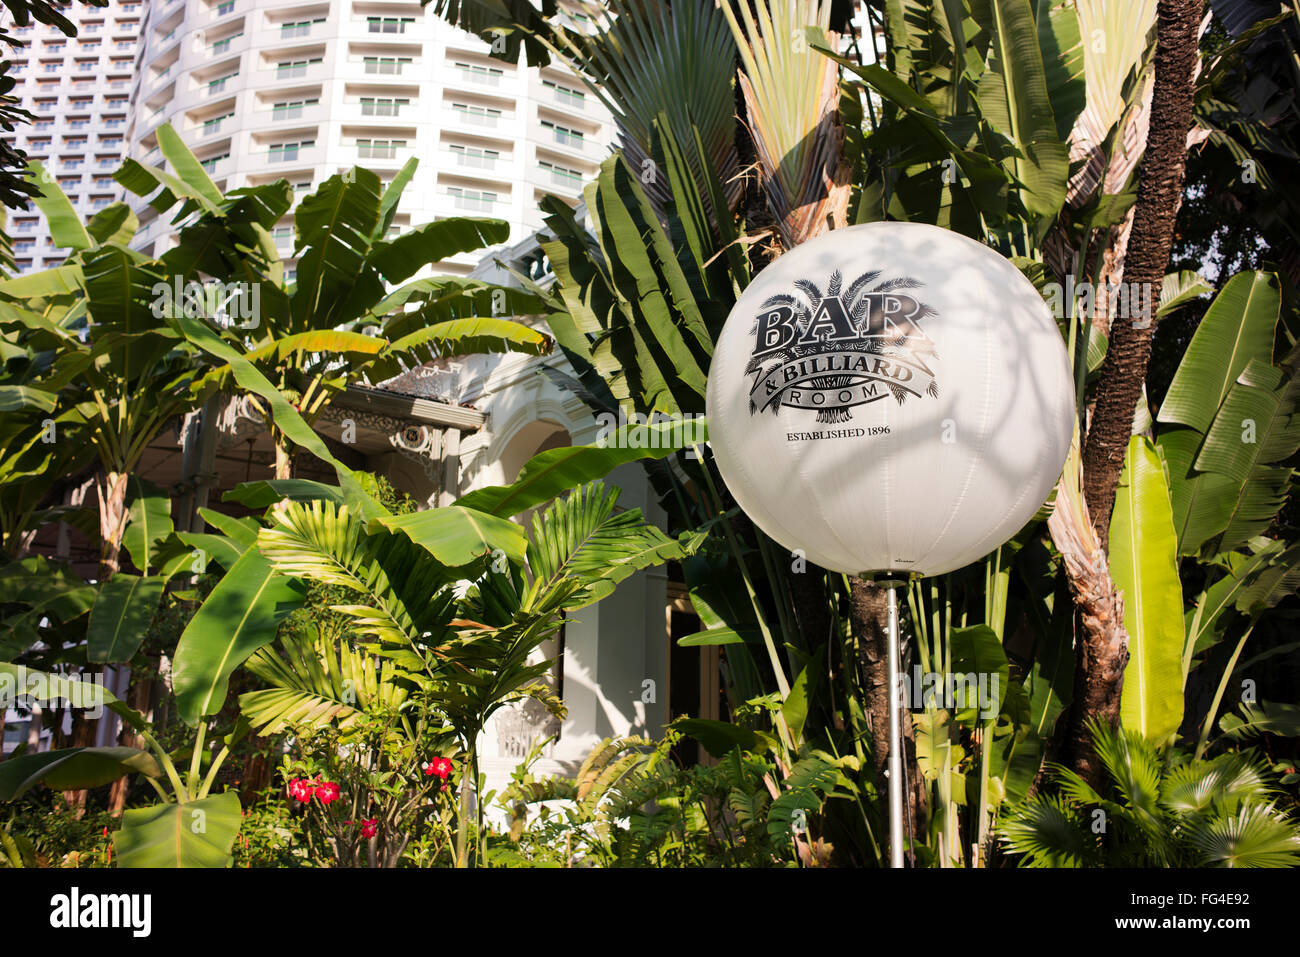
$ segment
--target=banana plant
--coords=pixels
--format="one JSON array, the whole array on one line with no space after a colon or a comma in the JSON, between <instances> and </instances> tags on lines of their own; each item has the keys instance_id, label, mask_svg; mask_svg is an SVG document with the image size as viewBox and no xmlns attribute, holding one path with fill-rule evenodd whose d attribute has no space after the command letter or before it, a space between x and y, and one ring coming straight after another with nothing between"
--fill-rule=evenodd
<instances>
[{"instance_id":1,"label":"banana plant","mask_svg":"<svg viewBox=\"0 0 1300 957\"><path fill-rule=\"evenodd\" d=\"M499 220L452 217L392 235L401 195L414 174L417 160L412 159L383 190L375 172L357 167L328 178L293 209L296 274L291 280L269 231L289 211L294 197L287 181L222 194L174 130L166 124L158 130L159 147L172 173L128 161L116 179L162 213L173 210L181 244L159 257L165 273L160 310L166 317L205 318L222 341L252 363L296 409L310 427L335 395L356 382L378 383L429 359L474 353L514 351L537 355L550 351L551 339L530 327L500 316L536 312L537 300L524 291L445 275L408 281L420 270L455 255L480 251L509 238L509 224ZM276 450L275 478L290 479L293 442L263 399L252 397L267 422ZM234 387L232 364L214 359L194 384L195 393Z\"/></svg>"},{"instance_id":2,"label":"banana plant","mask_svg":"<svg viewBox=\"0 0 1300 957\"><path fill-rule=\"evenodd\" d=\"M188 771L184 770L184 753L167 752L158 741L148 721L104 689L86 680L30 671L8 663L0 663L0 677L47 706L64 700L88 707L100 705L115 713L140 736L146 747L91 747L69 748L13 757L0 764L0 801L13 801L41 783L56 790L82 789L110 783L126 775L139 774L162 800L157 805L125 811L121 828L113 835L114 849L119 867L226 867L241 820L240 800L234 792L213 793L217 772L244 729L234 728L220 739L222 748L204 769L201 759L206 755L200 740L191 750Z\"/></svg>"},{"instance_id":3,"label":"banana plant","mask_svg":"<svg viewBox=\"0 0 1300 957\"><path fill-rule=\"evenodd\" d=\"M0 321L9 342L29 341L54 355L39 382L39 390L54 400L48 415L55 442L93 448L100 467L96 482L101 553L99 581L107 581L119 570L122 540L127 520L128 481L148 446L172 418L196 407L194 348L150 308L151 288L165 277L157 263L127 247L139 223L125 203L112 204L83 224L51 176L36 163L28 172L42 192L34 200L48 221L54 243L71 250L63 265L45 271L0 282Z\"/></svg>"}]
</instances>

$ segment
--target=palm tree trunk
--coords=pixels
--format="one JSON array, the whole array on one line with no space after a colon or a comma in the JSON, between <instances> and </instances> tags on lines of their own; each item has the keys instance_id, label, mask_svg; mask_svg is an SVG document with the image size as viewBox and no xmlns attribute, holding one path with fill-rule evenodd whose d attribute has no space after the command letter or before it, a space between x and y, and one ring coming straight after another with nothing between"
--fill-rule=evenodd
<instances>
[{"instance_id":1,"label":"palm tree trunk","mask_svg":"<svg viewBox=\"0 0 1300 957\"><path fill-rule=\"evenodd\" d=\"M1123 623L1123 606L1107 568L1108 533L1117 487L1150 357L1155 316L1120 317L1111 327L1109 347L1099 375L1097 399L1082 456L1082 497L1072 523L1064 515L1051 530L1065 557L1067 573L1079 612L1080 635L1076 645L1075 693L1064 750L1069 763L1088 783L1098 784L1101 772L1087 723L1094 718L1112 726L1118 725L1124 672L1128 659L1128 642ZM1138 195L1125 261L1126 280L1158 293L1169 257L1185 172L1188 133L1192 123L1193 87L1203 0L1159 0L1155 73L1148 140L1139 171ZM1091 521L1091 536L1076 525ZM1146 299L1154 307L1158 294Z\"/></svg>"},{"instance_id":2,"label":"palm tree trunk","mask_svg":"<svg viewBox=\"0 0 1300 957\"><path fill-rule=\"evenodd\" d=\"M1139 170L1139 184L1133 226L1125 258L1126 280L1158 292L1168 262L1185 173L1187 136L1192 124L1193 78L1198 56L1199 24L1204 0L1160 0L1153 90L1148 141ZM1108 351L1100 371L1096 405L1083 454L1085 497L1103 549L1106 545L1116 489L1128 443L1135 409L1141 395L1151 351L1154 316L1117 320L1112 326Z\"/></svg>"}]
</instances>

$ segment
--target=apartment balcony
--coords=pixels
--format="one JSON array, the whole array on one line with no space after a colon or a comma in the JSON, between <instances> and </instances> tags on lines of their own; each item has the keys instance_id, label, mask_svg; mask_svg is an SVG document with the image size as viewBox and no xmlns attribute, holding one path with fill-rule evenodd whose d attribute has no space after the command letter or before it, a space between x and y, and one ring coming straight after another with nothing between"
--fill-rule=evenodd
<instances>
[{"instance_id":1,"label":"apartment balcony","mask_svg":"<svg viewBox=\"0 0 1300 957\"><path fill-rule=\"evenodd\" d=\"M495 112L487 108L480 108L472 105L467 109L459 109L452 107L446 107L439 111L442 127L446 129L455 129L479 135L502 136L513 138L509 132L509 127L513 122L514 118L513 114L508 115L502 111Z\"/></svg>"},{"instance_id":2,"label":"apartment balcony","mask_svg":"<svg viewBox=\"0 0 1300 957\"><path fill-rule=\"evenodd\" d=\"M252 46L252 39L246 32L235 36L219 39L206 45L202 52L202 58L207 61L214 62L248 51Z\"/></svg>"},{"instance_id":3,"label":"apartment balcony","mask_svg":"<svg viewBox=\"0 0 1300 957\"><path fill-rule=\"evenodd\" d=\"M529 183L546 191L569 196L579 196L587 180L594 179L594 174L589 176L576 171L568 172L555 168L549 169L535 163L526 173L525 178Z\"/></svg>"},{"instance_id":4,"label":"apartment balcony","mask_svg":"<svg viewBox=\"0 0 1300 957\"><path fill-rule=\"evenodd\" d=\"M272 169L286 169L302 167L312 167L324 161L324 148L319 145L286 149L280 149L255 144L248 158L251 163L263 168Z\"/></svg>"},{"instance_id":5,"label":"apartment balcony","mask_svg":"<svg viewBox=\"0 0 1300 957\"><path fill-rule=\"evenodd\" d=\"M245 111L237 119L259 130L269 130L289 124L319 124L331 119L329 106L320 103L309 105L276 108L269 102L259 102L256 108L250 112ZM285 97L289 102L299 98L289 94Z\"/></svg>"}]
</instances>

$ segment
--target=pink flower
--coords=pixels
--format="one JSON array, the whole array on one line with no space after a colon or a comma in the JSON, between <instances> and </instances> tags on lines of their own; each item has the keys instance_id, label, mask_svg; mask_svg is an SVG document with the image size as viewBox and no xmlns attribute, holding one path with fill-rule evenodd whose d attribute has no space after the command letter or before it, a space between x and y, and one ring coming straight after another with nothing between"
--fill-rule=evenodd
<instances>
[{"instance_id":1,"label":"pink flower","mask_svg":"<svg viewBox=\"0 0 1300 957\"><path fill-rule=\"evenodd\" d=\"M448 758L437 758L432 763L432 769L428 773L437 774L444 782L449 777L454 767L452 760Z\"/></svg>"},{"instance_id":2,"label":"pink flower","mask_svg":"<svg viewBox=\"0 0 1300 957\"><path fill-rule=\"evenodd\" d=\"M315 791L315 787L313 783L303 779L294 778L288 783L288 792L290 797L300 802L306 803L310 801Z\"/></svg>"},{"instance_id":3,"label":"pink flower","mask_svg":"<svg viewBox=\"0 0 1300 957\"><path fill-rule=\"evenodd\" d=\"M340 798L340 788L337 783L329 782L324 782L316 786L315 792L317 797L322 803L327 805Z\"/></svg>"},{"instance_id":4,"label":"pink flower","mask_svg":"<svg viewBox=\"0 0 1300 957\"><path fill-rule=\"evenodd\" d=\"M361 837L367 839L374 837L377 833L377 819L365 819L361 823Z\"/></svg>"}]
</instances>

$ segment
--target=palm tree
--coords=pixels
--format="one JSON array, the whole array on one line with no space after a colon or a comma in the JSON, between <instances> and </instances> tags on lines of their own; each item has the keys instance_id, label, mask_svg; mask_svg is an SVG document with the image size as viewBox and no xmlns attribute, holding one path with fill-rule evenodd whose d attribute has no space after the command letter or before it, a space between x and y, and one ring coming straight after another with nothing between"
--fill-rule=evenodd
<instances>
[{"instance_id":1,"label":"palm tree","mask_svg":"<svg viewBox=\"0 0 1300 957\"><path fill-rule=\"evenodd\" d=\"M1300 826L1282 807L1266 766L1248 753L1227 752L1209 760L1193 759L1180 752L1161 753L1141 734L1116 730L1097 720L1089 728L1103 774L1097 787L1067 767L1053 766L1052 776L1060 794L1036 796L1011 810L999 833L1008 852L1021 856L1021 866L1052 867L1128 866L1133 867L1293 867L1300 863Z\"/></svg>"}]
</instances>

